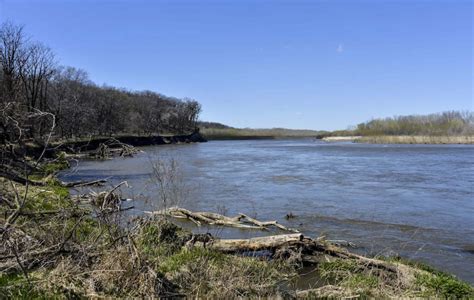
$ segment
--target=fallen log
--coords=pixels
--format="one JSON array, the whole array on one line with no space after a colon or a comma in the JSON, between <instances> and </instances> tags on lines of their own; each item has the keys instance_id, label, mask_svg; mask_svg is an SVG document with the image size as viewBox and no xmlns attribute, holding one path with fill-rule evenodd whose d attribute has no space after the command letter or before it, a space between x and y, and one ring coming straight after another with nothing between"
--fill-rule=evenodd
<instances>
[{"instance_id":1,"label":"fallen log","mask_svg":"<svg viewBox=\"0 0 474 300\"><path fill-rule=\"evenodd\" d=\"M276 221L259 221L244 214L240 214L234 217L229 217L215 213L209 212L193 212L183 208L177 207L172 207L167 209L156 211L147 211L146 213L157 215L167 215L176 218L186 218L200 226L202 223L210 225L234 227L244 229L252 229L267 230L271 227L275 227L281 230L298 233L299 231L295 229L286 227L280 224Z\"/></svg>"},{"instance_id":2,"label":"fallen log","mask_svg":"<svg viewBox=\"0 0 474 300\"><path fill-rule=\"evenodd\" d=\"M272 250L281 247L286 244L293 242L301 241L303 239L303 235L298 233L293 234L277 235L264 237L260 237L247 239L218 239L211 242L208 247L215 250L222 252L230 253L251 251L255 251Z\"/></svg>"},{"instance_id":3,"label":"fallen log","mask_svg":"<svg viewBox=\"0 0 474 300\"><path fill-rule=\"evenodd\" d=\"M107 180L105 179L100 179L98 180L88 181L84 181L66 182L61 182L61 185L65 187L81 187L95 185L101 185L107 182Z\"/></svg>"},{"instance_id":4,"label":"fallen log","mask_svg":"<svg viewBox=\"0 0 474 300\"><path fill-rule=\"evenodd\" d=\"M241 219L245 219L246 221L256 225L256 226L264 228L270 226L274 226L282 230L288 231L299 232L298 230L294 229L288 228L280 224L276 221L264 221L266 222L259 221L244 214L240 214L241 218Z\"/></svg>"},{"instance_id":5,"label":"fallen log","mask_svg":"<svg viewBox=\"0 0 474 300\"><path fill-rule=\"evenodd\" d=\"M277 259L292 260L299 263L310 264L317 264L329 257L354 260L366 268L375 269L380 269L394 274L405 273L410 273L410 267L396 262L389 262L374 258L370 258L352 253L329 242L321 239L313 239L305 237L300 233L276 235L246 239L221 239L215 238L208 234L205 240L198 238L196 239L194 234L187 246L203 247L225 253L236 253L255 252L269 250L271 259Z\"/></svg>"}]
</instances>

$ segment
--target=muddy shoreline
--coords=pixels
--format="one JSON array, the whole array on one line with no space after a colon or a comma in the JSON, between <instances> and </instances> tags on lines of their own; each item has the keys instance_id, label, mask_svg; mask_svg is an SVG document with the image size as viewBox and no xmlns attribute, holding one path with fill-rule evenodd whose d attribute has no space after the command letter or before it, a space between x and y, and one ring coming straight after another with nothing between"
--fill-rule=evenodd
<instances>
[{"instance_id":1,"label":"muddy shoreline","mask_svg":"<svg viewBox=\"0 0 474 300\"><path fill-rule=\"evenodd\" d=\"M65 141L53 142L50 147L46 148L45 157L54 157L57 153L62 151L68 153L75 154L94 150L99 148L100 145L112 139L114 139L122 143L136 147L156 145L176 144L187 143L198 143L207 142L206 138L198 132L186 135L169 135L171 136L163 135L141 136L128 135L105 137L93 137L89 139L85 139L74 141ZM24 147L25 154L31 156L36 157L40 155L44 148L45 147L37 144L31 144Z\"/></svg>"}]
</instances>

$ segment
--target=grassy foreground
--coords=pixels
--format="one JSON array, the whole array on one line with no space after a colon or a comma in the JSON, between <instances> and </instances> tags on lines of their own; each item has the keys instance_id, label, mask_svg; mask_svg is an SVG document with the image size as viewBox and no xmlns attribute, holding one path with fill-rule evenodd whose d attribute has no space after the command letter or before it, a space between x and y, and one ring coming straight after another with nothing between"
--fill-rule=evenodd
<instances>
[{"instance_id":1,"label":"grassy foreground","mask_svg":"<svg viewBox=\"0 0 474 300\"><path fill-rule=\"evenodd\" d=\"M192 234L162 218L137 218L125 226L119 214L74 202L66 189L54 177L37 175L35 179L46 182L45 186L23 186L0 178L0 191L4 200L0 206L0 221L2 225L2 242L0 246L0 298L25 299L103 297L125 298L136 297L158 298L165 297L231 298L246 297L252 298L281 296L285 298L346 297L406 297L467 298L474 297L474 291L472 287L450 275L435 270L427 266L397 259L383 258L390 266L396 266L400 274L389 273L360 263L356 260L327 257L315 266L314 288L301 291L295 290L294 283L301 265L292 259L268 260L250 256L232 255L197 247L189 248L185 246ZM43 166L44 175L64 166L58 164ZM23 200L26 204L18 209ZM16 211L16 219L11 217Z\"/></svg>"}]
</instances>

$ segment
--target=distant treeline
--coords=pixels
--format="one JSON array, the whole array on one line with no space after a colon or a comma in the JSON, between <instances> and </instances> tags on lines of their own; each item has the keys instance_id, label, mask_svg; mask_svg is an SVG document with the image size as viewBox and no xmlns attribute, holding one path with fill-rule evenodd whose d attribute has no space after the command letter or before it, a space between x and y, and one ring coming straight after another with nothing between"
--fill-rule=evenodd
<instances>
[{"instance_id":1,"label":"distant treeline","mask_svg":"<svg viewBox=\"0 0 474 300\"><path fill-rule=\"evenodd\" d=\"M449 111L445 112L426 115L418 115L398 116L380 119L375 119L362 123L358 124L356 128L352 130L340 130L325 134L327 136L378 136L382 135L397 136L457 136L474 135L474 113L467 111L463 112L457 111Z\"/></svg>"},{"instance_id":2,"label":"distant treeline","mask_svg":"<svg viewBox=\"0 0 474 300\"><path fill-rule=\"evenodd\" d=\"M208 139L220 140L243 139L261 139L284 138L314 137L327 132L311 130L278 128L258 129L246 128L237 128L214 122L199 122L200 132Z\"/></svg>"},{"instance_id":3,"label":"distant treeline","mask_svg":"<svg viewBox=\"0 0 474 300\"><path fill-rule=\"evenodd\" d=\"M228 129L235 128L221 123L216 122L200 121L199 120L198 125L200 128L215 129Z\"/></svg>"},{"instance_id":4,"label":"distant treeline","mask_svg":"<svg viewBox=\"0 0 474 300\"><path fill-rule=\"evenodd\" d=\"M190 99L179 99L148 91L134 92L107 86L98 86L91 81L85 71L71 67L60 66L50 48L39 42L33 42L25 35L22 27L9 23L3 23L0 28L0 143L5 143L28 139L36 139L48 135L54 123L53 137L66 138L101 135L127 134L131 133L145 135L160 133L184 134L195 130L201 107L197 101Z\"/></svg>"}]
</instances>

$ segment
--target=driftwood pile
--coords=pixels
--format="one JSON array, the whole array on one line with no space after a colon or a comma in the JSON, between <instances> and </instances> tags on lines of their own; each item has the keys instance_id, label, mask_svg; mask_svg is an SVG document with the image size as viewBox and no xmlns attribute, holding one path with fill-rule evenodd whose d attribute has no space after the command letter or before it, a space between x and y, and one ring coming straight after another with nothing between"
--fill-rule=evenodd
<instances>
[{"instance_id":1,"label":"driftwood pile","mask_svg":"<svg viewBox=\"0 0 474 300\"><path fill-rule=\"evenodd\" d=\"M234 217L228 217L220 214L209 212L193 212L183 208L177 207L172 207L170 208L158 211L148 212L149 214L170 216L174 218L182 218L190 220L200 227L203 224L232 227L244 229L251 229L268 230L273 227L284 231L293 232L299 232L298 230L286 227L280 224L276 221L260 221L241 213Z\"/></svg>"},{"instance_id":2,"label":"driftwood pile","mask_svg":"<svg viewBox=\"0 0 474 300\"><path fill-rule=\"evenodd\" d=\"M113 138L99 145L99 146L91 155L96 158L101 159L107 159L114 156L118 156L122 157L133 156L141 151L132 146L121 142Z\"/></svg>"},{"instance_id":3,"label":"driftwood pile","mask_svg":"<svg viewBox=\"0 0 474 300\"><path fill-rule=\"evenodd\" d=\"M275 221L267 221L263 222L250 217L244 214L239 214L234 217L228 217L220 214L209 212L195 212L179 207L172 207L167 209L145 213L156 215L169 216L175 218L188 219L200 227L202 224L233 227L243 229L251 229L268 230L273 227L284 231L293 232L289 234L274 235L247 239L222 239L216 238L209 234L193 234L191 238L186 245L188 247L203 247L226 253L250 253L254 252L267 251L271 254L271 258L289 260L299 263L306 264L308 263L313 264L319 263L324 256L326 260L328 255L334 257L348 259L355 259L364 263L369 266L380 268L397 273L397 268L383 261L364 257L347 251L344 247L355 247L354 243L343 240L326 240L324 236L317 239L313 239L306 237L297 230L282 225Z\"/></svg>"},{"instance_id":4,"label":"driftwood pile","mask_svg":"<svg viewBox=\"0 0 474 300\"><path fill-rule=\"evenodd\" d=\"M75 187L81 187L97 185L100 186L107 182L107 180L105 179L100 179L98 180L88 181L84 181L66 182L62 181L60 182L62 186L70 188Z\"/></svg>"},{"instance_id":5,"label":"driftwood pile","mask_svg":"<svg viewBox=\"0 0 474 300\"><path fill-rule=\"evenodd\" d=\"M405 265L362 256L349 252L348 250L335 245L323 238L312 239L299 233L276 235L246 239L221 239L212 237L210 234L194 234L190 241L185 245L188 247L202 247L230 254L245 254L250 255L265 251L271 259L277 259L303 265L314 265L329 260L338 258L355 260L361 265L367 268L376 269L393 274L409 273L411 268Z\"/></svg>"},{"instance_id":6,"label":"driftwood pile","mask_svg":"<svg viewBox=\"0 0 474 300\"><path fill-rule=\"evenodd\" d=\"M87 194L81 194L72 196L72 199L79 203L86 204L91 204L99 209L104 212L109 211L120 211L127 210L133 208L133 207L122 208L122 202L129 199L124 199L118 191L121 186L129 187L127 181L123 181L108 191L96 192L92 191ZM86 185L94 184L105 182L104 180L99 180L92 182L85 182ZM85 186L83 185L74 185L77 186Z\"/></svg>"},{"instance_id":7,"label":"driftwood pile","mask_svg":"<svg viewBox=\"0 0 474 300\"><path fill-rule=\"evenodd\" d=\"M265 252L273 259L280 259L300 264L317 264L332 258L353 259L367 267L373 268L396 274L401 272L408 266L391 263L381 260L366 257L352 253L342 247L356 247L353 243L342 240L327 240L323 237L313 239L306 237L295 229L288 228L274 221L268 221L264 222L251 218L244 214L240 214L234 217L229 217L210 212L193 212L183 208L176 207L166 209L147 213L155 215L161 215L170 216L174 218L184 218L190 220L199 226L203 224L235 227L245 229L256 229L267 230L272 227L287 231L294 233L251 238L249 239L222 239L215 237L210 234L193 234L190 240L186 243L186 247L202 247L215 250L220 252L234 254L250 254L260 252Z\"/></svg>"}]
</instances>

